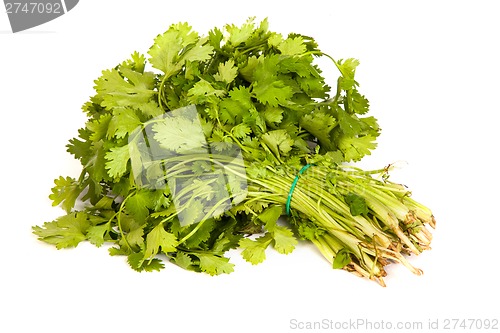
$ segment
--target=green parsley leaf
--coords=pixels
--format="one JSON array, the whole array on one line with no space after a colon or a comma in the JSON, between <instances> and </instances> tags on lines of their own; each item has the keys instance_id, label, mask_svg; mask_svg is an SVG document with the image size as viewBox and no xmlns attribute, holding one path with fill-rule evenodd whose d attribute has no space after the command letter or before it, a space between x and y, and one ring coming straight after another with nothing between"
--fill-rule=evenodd
<instances>
[{"instance_id":1,"label":"green parsley leaf","mask_svg":"<svg viewBox=\"0 0 500 333\"><path fill-rule=\"evenodd\" d=\"M289 229L285 227L281 226L277 226L273 229L272 234L274 242L273 241L273 246L279 253L284 254L288 254L292 252L295 248L298 243L297 239L293 236L293 232Z\"/></svg>"},{"instance_id":2,"label":"green parsley leaf","mask_svg":"<svg viewBox=\"0 0 500 333\"><path fill-rule=\"evenodd\" d=\"M152 199L153 194L147 190L139 190L133 195L128 198L125 204L125 208L127 212L131 214L135 219L138 223L143 223L149 214L149 208L154 208L150 206L152 206L153 198Z\"/></svg>"},{"instance_id":3,"label":"green parsley leaf","mask_svg":"<svg viewBox=\"0 0 500 333\"><path fill-rule=\"evenodd\" d=\"M361 63L356 59L351 58L344 60L338 60L338 67L342 74L342 77L339 83L342 90L350 90L356 85L356 81L354 79L356 67Z\"/></svg>"},{"instance_id":4,"label":"green parsley leaf","mask_svg":"<svg viewBox=\"0 0 500 333\"><path fill-rule=\"evenodd\" d=\"M143 262L142 267L146 272L159 271L165 267L164 263L159 259L155 258Z\"/></svg>"},{"instance_id":5,"label":"green parsley leaf","mask_svg":"<svg viewBox=\"0 0 500 333\"><path fill-rule=\"evenodd\" d=\"M127 260L130 266L135 270L139 272L145 271L150 272L155 271L159 271L165 267L162 261L156 258L151 259L147 260L144 260L144 256L142 252L134 252L129 254Z\"/></svg>"},{"instance_id":6,"label":"green parsley leaf","mask_svg":"<svg viewBox=\"0 0 500 333\"><path fill-rule=\"evenodd\" d=\"M178 244L177 238L174 234L167 232L164 228L163 224L160 223L149 232L146 237L146 248L144 252L144 258L149 259L153 258L160 250L165 253L172 252L176 251L176 248Z\"/></svg>"},{"instance_id":7,"label":"green parsley leaf","mask_svg":"<svg viewBox=\"0 0 500 333\"><path fill-rule=\"evenodd\" d=\"M234 271L234 264L229 263L229 259L224 257L208 254L197 253L195 254L200 260L199 266L202 271L209 274L213 276L222 274L226 273L230 273Z\"/></svg>"},{"instance_id":8,"label":"green parsley leaf","mask_svg":"<svg viewBox=\"0 0 500 333\"><path fill-rule=\"evenodd\" d=\"M149 60L153 67L163 71L166 77L169 77L180 71L186 62L200 61L209 60L213 51L213 47L205 44L204 40L200 39L197 33L191 30L193 28L186 23L180 23L171 26L165 33L157 36L154 44L147 53L151 56Z\"/></svg>"},{"instance_id":9,"label":"green parsley leaf","mask_svg":"<svg viewBox=\"0 0 500 333\"><path fill-rule=\"evenodd\" d=\"M98 225L94 225L89 227L87 233L87 238L91 244L93 244L97 247L99 247L103 245L105 241L105 237L106 235L110 230L110 223L103 223L105 224Z\"/></svg>"},{"instance_id":10,"label":"green parsley leaf","mask_svg":"<svg viewBox=\"0 0 500 333\"><path fill-rule=\"evenodd\" d=\"M105 156L106 160L109 160L106 163L106 168L110 177L114 178L118 178L124 175L127 171L127 165L130 158L130 154L128 145L124 145L124 146L112 148L110 150Z\"/></svg>"},{"instance_id":11,"label":"green parsley leaf","mask_svg":"<svg viewBox=\"0 0 500 333\"><path fill-rule=\"evenodd\" d=\"M366 98L366 97L360 94L357 89L353 88L351 92L350 96L352 99L350 104L354 112L358 114L366 114L369 110L369 102Z\"/></svg>"},{"instance_id":12,"label":"green parsley leaf","mask_svg":"<svg viewBox=\"0 0 500 333\"><path fill-rule=\"evenodd\" d=\"M112 69L103 71L101 77L95 81L96 85L95 88L98 94L97 97L102 99L101 105L109 109L116 107L126 107L130 106L135 107L139 104L148 103L156 93L153 90L155 79L154 73L149 72L143 73L139 73L127 68L120 68L120 70Z\"/></svg>"},{"instance_id":13,"label":"green parsley leaf","mask_svg":"<svg viewBox=\"0 0 500 333\"><path fill-rule=\"evenodd\" d=\"M52 189L52 194L49 195L49 197L52 201L53 206L61 205L64 210L69 213L73 208L77 199L81 193L83 189L79 183L75 179L71 177L65 177L60 176L59 178L54 180L55 185Z\"/></svg>"},{"instance_id":14,"label":"green parsley leaf","mask_svg":"<svg viewBox=\"0 0 500 333\"><path fill-rule=\"evenodd\" d=\"M309 114L304 115L300 120L300 126L316 137L323 148L330 150L334 149L334 142L331 136L331 131L336 127L337 123L336 119L332 116L328 114L321 112L314 112Z\"/></svg>"},{"instance_id":15,"label":"green parsley leaf","mask_svg":"<svg viewBox=\"0 0 500 333\"><path fill-rule=\"evenodd\" d=\"M199 222L198 224L191 224L191 228L189 228L185 231L190 231L194 228L198 227L198 229L193 236L192 236L185 241L187 248L193 249L199 247L201 243L206 242L210 238L212 230L215 228L215 219L208 219L203 221L203 223ZM200 217L201 217L203 211L193 211L195 209L190 209L193 213ZM198 222L200 218L196 217L196 222ZM199 226L197 225L200 223L202 224ZM184 224L184 221L181 222Z\"/></svg>"},{"instance_id":16,"label":"green parsley leaf","mask_svg":"<svg viewBox=\"0 0 500 333\"><path fill-rule=\"evenodd\" d=\"M233 80L237 77L238 73L238 69L235 65L234 59L230 59L224 63L219 64L218 69L218 73L214 75L214 78L218 81L229 83L233 82Z\"/></svg>"},{"instance_id":17,"label":"green parsley leaf","mask_svg":"<svg viewBox=\"0 0 500 333\"><path fill-rule=\"evenodd\" d=\"M333 261L332 267L335 269L339 269L343 268L349 264L352 260L350 254L350 252L346 249L344 248L337 252L337 253Z\"/></svg>"},{"instance_id":18,"label":"green parsley leaf","mask_svg":"<svg viewBox=\"0 0 500 333\"><path fill-rule=\"evenodd\" d=\"M265 120L268 125L273 125L281 123L283 119L283 117L284 109L279 107L267 107L262 113L263 116Z\"/></svg>"},{"instance_id":19,"label":"green parsley leaf","mask_svg":"<svg viewBox=\"0 0 500 333\"><path fill-rule=\"evenodd\" d=\"M87 128L79 129L79 138L74 138L69 140L69 142L66 146L67 148L67 152L71 153L76 159L81 160L83 165L85 165L92 153L92 142L90 141L90 137L92 133Z\"/></svg>"},{"instance_id":20,"label":"green parsley leaf","mask_svg":"<svg viewBox=\"0 0 500 333\"><path fill-rule=\"evenodd\" d=\"M355 136L361 132L362 130L362 124L358 117L354 115L349 114L346 112L342 110L338 110L337 116L339 122L340 128L344 134L351 137Z\"/></svg>"},{"instance_id":21,"label":"green parsley leaf","mask_svg":"<svg viewBox=\"0 0 500 333\"><path fill-rule=\"evenodd\" d=\"M277 48L283 41L283 35L279 33L273 32L270 35L269 39L268 37L268 43L269 45Z\"/></svg>"},{"instance_id":22,"label":"green parsley leaf","mask_svg":"<svg viewBox=\"0 0 500 333\"><path fill-rule=\"evenodd\" d=\"M244 238L240 240L239 244L241 249L244 249L241 253L242 257L247 261L254 265L261 263L266 259L265 251L271 243L273 239L271 233L266 233L265 235L260 237L255 240L252 240L248 238Z\"/></svg>"},{"instance_id":23,"label":"green parsley leaf","mask_svg":"<svg viewBox=\"0 0 500 333\"><path fill-rule=\"evenodd\" d=\"M104 114L99 117L99 119L97 119L87 122L86 127L92 134L90 136L90 140L94 142L95 143L100 141L101 140L106 138L109 125L110 122L112 118L112 114Z\"/></svg>"},{"instance_id":24,"label":"green parsley leaf","mask_svg":"<svg viewBox=\"0 0 500 333\"><path fill-rule=\"evenodd\" d=\"M371 150L375 149L377 145L373 136L369 135L358 137L343 137L339 139L339 148L344 154L345 161L359 161L363 156L371 154Z\"/></svg>"},{"instance_id":25,"label":"green parsley leaf","mask_svg":"<svg viewBox=\"0 0 500 333\"><path fill-rule=\"evenodd\" d=\"M292 149L293 143L294 145L294 140L290 136L286 130L275 130L265 133L261 138L262 142L266 144L276 156L287 155Z\"/></svg>"},{"instance_id":26,"label":"green parsley leaf","mask_svg":"<svg viewBox=\"0 0 500 333\"><path fill-rule=\"evenodd\" d=\"M142 122L134 110L130 109L115 109L113 112L114 115L110 121L108 126L107 133L107 138L109 139L113 137L122 138L129 135L142 126Z\"/></svg>"},{"instance_id":27,"label":"green parsley leaf","mask_svg":"<svg viewBox=\"0 0 500 333\"><path fill-rule=\"evenodd\" d=\"M87 238L86 234L90 226L90 224L86 213L82 212L78 212L72 213L60 217L54 221L50 222L45 222L42 227L34 226L33 231L39 238L39 239L51 244L55 245L57 249L76 247L79 243Z\"/></svg>"},{"instance_id":28,"label":"green parsley leaf","mask_svg":"<svg viewBox=\"0 0 500 333\"><path fill-rule=\"evenodd\" d=\"M353 216L356 216L364 214L368 214L368 207L364 198L355 194L356 193L349 193L345 196L345 200L348 205L349 205L350 211Z\"/></svg>"},{"instance_id":29,"label":"green parsley leaf","mask_svg":"<svg viewBox=\"0 0 500 333\"><path fill-rule=\"evenodd\" d=\"M217 98L222 96L226 93L224 90L216 89L207 81L202 79L195 84L188 92L188 102L196 104L200 104L204 102L209 98L213 96Z\"/></svg>"},{"instance_id":30,"label":"green parsley leaf","mask_svg":"<svg viewBox=\"0 0 500 333\"><path fill-rule=\"evenodd\" d=\"M252 96L249 88L241 86L233 89L229 93L229 97L224 98L220 103L220 118L224 123L233 124L238 124L242 122L244 115L248 114L249 111L256 109L252 101Z\"/></svg>"},{"instance_id":31,"label":"green parsley leaf","mask_svg":"<svg viewBox=\"0 0 500 333\"><path fill-rule=\"evenodd\" d=\"M282 81L274 78L268 78L270 79L259 81L255 81L253 92L255 93L256 97L261 103L270 105L271 106L286 105L286 102L291 99L293 95L293 91L291 87L287 85Z\"/></svg>"},{"instance_id":32,"label":"green parsley leaf","mask_svg":"<svg viewBox=\"0 0 500 333\"><path fill-rule=\"evenodd\" d=\"M145 68L146 63L146 59L144 55L136 51L131 55L131 59L126 60L120 64L120 67L124 67L139 73L143 73Z\"/></svg>"},{"instance_id":33,"label":"green parsley leaf","mask_svg":"<svg viewBox=\"0 0 500 333\"><path fill-rule=\"evenodd\" d=\"M252 91L260 102L272 106L285 105L290 100L293 95L293 89L278 77L277 72L279 67L278 66L280 59L277 55L265 57L263 56L259 57L253 76L253 87Z\"/></svg>"},{"instance_id":34,"label":"green parsley leaf","mask_svg":"<svg viewBox=\"0 0 500 333\"><path fill-rule=\"evenodd\" d=\"M107 161L105 157L106 153L108 152L106 148L103 140L98 141L92 144L92 153L91 157L85 164L86 171L88 172L93 181L98 182L105 179L109 180L106 168L106 163Z\"/></svg>"},{"instance_id":35,"label":"green parsley leaf","mask_svg":"<svg viewBox=\"0 0 500 333\"><path fill-rule=\"evenodd\" d=\"M167 116L160 122L155 123L152 128L155 133L153 138L159 143L161 147L179 153L187 153L200 151L200 148L206 146L206 140L201 126L197 119L189 119L179 116Z\"/></svg>"},{"instance_id":36,"label":"green parsley leaf","mask_svg":"<svg viewBox=\"0 0 500 333\"><path fill-rule=\"evenodd\" d=\"M130 245L132 248L137 247L141 247L144 243L144 230L142 226L134 226L134 228L129 230L126 234L125 236L126 240L126 243L123 239L119 242L123 247L127 247Z\"/></svg>"},{"instance_id":37,"label":"green parsley leaf","mask_svg":"<svg viewBox=\"0 0 500 333\"><path fill-rule=\"evenodd\" d=\"M194 268L193 269L194 264L191 258L187 253L180 251L178 251L174 259L175 264L176 264L182 268L189 270L193 270Z\"/></svg>"},{"instance_id":38,"label":"green parsley leaf","mask_svg":"<svg viewBox=\"0 0 500 333\"><path fill-rule=\"evenodd\" d=\"M246 42L250 38L254 32L255 26L251 19L244 24L240 27L233 24L229 25L229 24L224 27L229 34L228 42L234 47Z\"/></svg>"},{"instance_id":39,"label":"green parsley leaf","mask_svg":"<svg viewBox=\"0 0 500 333\"><path fill-rule=\"evenodd\" d=\"M233 135L237 138L243 138L252 133L251 127L244 123L239 123L241 124L236 125L232 130Z\"/></svg>"},{"instance_id":40,"label":"green parsley leaf","mask_svg":"<svg viewBox=\"0 0 500 333\"><path fill-rule=\"evenodd\" d=\"M261 213L257 216L261 221L265 223L266 231L267 229L270 233L274 231L276 227L276 223L280 217L283 213L283 209L282 206L274 205L266 209Z\"/></svg>"},{"instance_id":41,"label":"green parsley leaf","mask_svg":"<svg viewBox=\"0 0 500 333\"><path fill-rule=\"evenodd\" d=\"M298 36L293 38L288 38L282 41L277 47L283 56L284 55L290 55L288 56L300 55L306 52L306 45L305 45L302 36Z\"/></svg>"}]
</instances>

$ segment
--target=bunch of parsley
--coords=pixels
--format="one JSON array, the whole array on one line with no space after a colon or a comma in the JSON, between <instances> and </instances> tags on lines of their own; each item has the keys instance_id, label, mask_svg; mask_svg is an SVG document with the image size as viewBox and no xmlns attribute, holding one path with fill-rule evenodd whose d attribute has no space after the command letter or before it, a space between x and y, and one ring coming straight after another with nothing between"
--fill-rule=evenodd
<instances>
[{"instance_id":1,"label":"bunch of parsley","mask_svg":"<svg viewBox=\"0 0 500 333\"><path fill-rule=\"evenodd\" d=\"M68 151L83 164L80 178L64 177L57 178L50 198L68 214L32 229L39 238L60 248L75 247L85 239L97 246L110 243L109 254L126 256L131 267L138 271L160 270L166 259L186 269L217 275L234 271L226 252L240 247L244 259L254 264L262 262L269 245L284 255L292 252L299 238L313 242L335 268L342 268L383 284L384 266L391 262L401 262L416 273L421 272L409 264L403 255L428 249L432 237L425 225L435 226L430 209L410 198L407 188L387 180L389 167L380 170L364 171L346 164L359 160L377 146L375 141L380 132L376 119L368 115L369 101L360 93L354 75L359 62L354 59L336 60L321 52L313 38L293 33L285 37L269 30L267 19L257 24L251 19L241 26L227 25L222 29L215 28L206 36L201 36L185 23L174 24L164 33L156 37L147 57L136 52L114 68L105 70L95 82L95 94L82 108L89 119L76 138L69 140ZM328 57L339 71L336 89L329 87L314 59L321 56ZM288 223L279 223L286 214Z\"/></svg>"}]
</instances>

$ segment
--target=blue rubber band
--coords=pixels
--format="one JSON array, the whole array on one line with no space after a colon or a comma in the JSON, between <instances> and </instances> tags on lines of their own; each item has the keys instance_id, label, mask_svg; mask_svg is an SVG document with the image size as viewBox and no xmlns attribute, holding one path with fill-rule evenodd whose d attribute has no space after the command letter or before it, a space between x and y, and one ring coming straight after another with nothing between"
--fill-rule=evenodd
<instances>
[{"instance_id":1,"label":"blue rubber band","mask_svg":"<svg viewBox=\"0 0 500 333\"><path fill-rule=\"evenodd\" d=\"M310 166L315 165L313 164L308 164L304 166L303 166L298 173L295 178L291 185L286 204L286 214L289 215L290 215L290 207L293 194L293 192L296 186L300 175L307 170Z\"/></svg>"}]
</instances>

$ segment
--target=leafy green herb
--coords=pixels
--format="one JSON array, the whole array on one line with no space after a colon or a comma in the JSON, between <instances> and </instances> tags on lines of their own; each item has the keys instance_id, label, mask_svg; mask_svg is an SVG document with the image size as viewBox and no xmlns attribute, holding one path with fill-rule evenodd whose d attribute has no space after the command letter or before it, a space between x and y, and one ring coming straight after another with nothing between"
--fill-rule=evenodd
<instances>
[{"instance_id":1,"label":"leafy green herb","mask_svg":"<svg viewBox=\"0 0 500 333\"><path fill-rule=\"evenodd\" d=\"M227 25L222 29L215 28L202 37L186 23L172 24L165 33L157 36L146 55L136 52L112 69L104 70L95 83L95 95L82 107L88 122L67 145L68 151L82 163L80 178L62 177L57 178L49 198L67 212L57 220L33 227L33 232L42 240L61 248L74 247L86 240L97 246L112 244L110 255L124 255L132 269L139 271L155 271L164 268L162 257L188 270L216 275L232 272L234 268L225 255L231 249L239 248L244 259L253 264L264 262L269 246L283 254L292 253L300 238L314 243L334 268L340 268L377 281L383 285L384 267L388 262L401 262L416 274L421 272L409 264L403 254L417 254L430 247L431 235L426 226L436 224L428 208L410 198L407 188L388 180L389 166L380 170L364 171L346 164L363 158L375 148L380 129L375 118L369 115L369 101L361 94L355 74L360 62L353 58L337 60L322 52L313 38L295 33L285 36L269 30L267 20L257 23L251 18L241 26ZM339 72L336 88L332 91L315 62L315 57L328 57ZM294 191L290 215L282 219L290 191ZM303 166L314 164L309 169L296 178ZM85 206L79 210L74 209L77 202Z\"/></svg>"},{"instance_id":2,"label":"leafy green herb","mask_svg":"<svg viewBox=\"0 0 500 333\"><path fill-rule=\"evenodd\" d=\"M349 251L345 249L341 249L341 250L337 252L335 257L333 261L332 267L335 269L339 269L343 268L349 264L351 263L352 259L351 259Z\"/></svg>"},{"instance_id":3,"label":"leafy green herb","mask_svg":"<svg viewBox=\"0 0 500 333\"><path fill-rule=\"evenodd\" d=\"M364 198L353 193L348 193L345 197L346 202L349 206L351 214L355 216L363 214L368 214L368 207Z\"/></svg>"}]
</instances>

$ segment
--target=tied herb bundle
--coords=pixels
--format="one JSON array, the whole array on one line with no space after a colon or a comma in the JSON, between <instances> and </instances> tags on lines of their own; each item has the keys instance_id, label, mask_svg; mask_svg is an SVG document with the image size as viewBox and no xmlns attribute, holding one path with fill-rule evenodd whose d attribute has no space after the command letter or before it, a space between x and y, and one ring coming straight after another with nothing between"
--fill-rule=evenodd
<instances>
[{"instance_id":1,"label":"tied herb bundle","mask_svg":"<svg viewBox=\"0 0 500 333\"><path fill-rule=\"evenodd\" d=\"M376 147L375 141L380 132L376 119L367 115L370 102L358 91L359 85L354 76L359 62L355 59L336 60L321 51L313 38L295 33L285 36L269 30L267 19L257 24L251 18L244 24L212 29L207 36L201 36L186 23L174 24L164 33L157 36L147 56L136 52L114 68L105 70L95 82L95 94L82 108L89 119L76 138L69 140L68 151L83 164L80 178L64 177L57 178L50 199L66 211L66 215L32 229L39 239L61 248L75 247L85 239L98 247L108 242L110 255L125 255L132 268L140 272L163 269L165 259L185 269L216 275L234 271L226 251L239 248L244 259L253 264L262 263L269 246L284 254L292 253L299 239L312 242L333 266L376 281L384 286L385 264L400 262L416 274L422 273L405 259L407 254L418 254L429 247L432 236L426 226L436 226L431 210L412 199L407 187L388 181L390 166L378 170L364 171L346 163L358 161ZM340 73L334 90L327 85L320 69L314 62L316 57L328 57Z\"/></svg>"}]
</instances>

